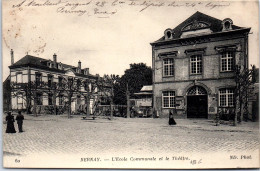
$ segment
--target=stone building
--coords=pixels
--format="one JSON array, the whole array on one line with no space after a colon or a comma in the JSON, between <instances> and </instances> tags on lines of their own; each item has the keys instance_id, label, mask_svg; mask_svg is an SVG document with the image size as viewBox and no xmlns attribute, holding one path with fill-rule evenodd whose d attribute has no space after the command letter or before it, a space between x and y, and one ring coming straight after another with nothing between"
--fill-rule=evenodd
<instances>
[{"instance_id":1,"label":"stone building","mask_svg":"<svg viewBox=\"0 0 260 171\"><path fill-rule=\"evenodd\" d=\"M153 98L154 110L158 111L160 117L167 117L170 109L177 108L177 115L174 117L185 118L214 118L218 110L226 108L233 108L234 104L235 72L234 72L236 64L244 68L248 68L248 35L251 28L240 27L236 26L230 18L220 20L202 13L197 12L173 29L169 28L164 31L164 36L151 44L152 48L153 86Z\"/></svg>"},{"instance_id":2,"label":"stone building","mask_svg":"<svg viewBox=\"0 0 260 171\"><path fill-rule=\"evenodd\" d=\"M65 112L66 105L70 104L72 113L77 111L77 110L91 113L91 111L97 98L97 87L93 86L99 76L89 74L89 68L81 68L81 62L79 61L77 67L58 62L56 53L53 56L53 60L36 57L35 56L27 55L13 64L13 55L12 57L12 65L9 66L10 70L11 98L11 110L28 110L32 113L34 106L37 113L54 114L56 109L60 113ZM11 50L11 56L13 53Z\"/></svg>"},{"instance_id":3,"label":"stone building","mask_svg":"<svg viewBox=\"0 0 260 171\"><path fill-rule=\"evenodd\" d=\"M136 98L132 99L130 99L131 103L133 103L134 106L147 108L152 107L152 85L146 85L141 88L140 92L134 93L134 94Z\"/></svg>"}]
</instances>

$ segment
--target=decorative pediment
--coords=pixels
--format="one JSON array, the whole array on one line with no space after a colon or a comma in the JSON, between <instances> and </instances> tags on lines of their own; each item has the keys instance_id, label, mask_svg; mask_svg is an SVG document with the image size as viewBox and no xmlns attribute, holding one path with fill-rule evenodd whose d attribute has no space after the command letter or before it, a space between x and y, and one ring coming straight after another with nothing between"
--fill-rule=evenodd
<instances>
[{"instance_id":1,"label":"decorative pediment","mask_svg":"<svg viewBox=\"0 0 260 171\"><path fill-rule=\"evenodd\" d=\"M202 47L204 48L189 49L186 49L185 52L187 54L191 54L198 53L202 54L205 53L206 47Z\"/></svg>"},{"instance_id":2,"label":"decorative pediment","mask_svg":"<svg viewBox=\"0 0 260 171\"><path fill-rule=\"evenodd\" d=\"M238 47L236 46L239 44L231 44L227 45L224 45L216 46L215 49L220 52L225 51L236 51Z\"/></svg>"},{"instance_id":3,"label":"decorative pediment","mask_svg":"<svg viewBox=\"0 0 260 171\"><path fill-rule=\"evenodd\" d=\"M193 22L188 24L182 28L182 31L186 31L195 30L199 29L206 28L210 27L210 24L203 22L195 20Z\"/></svg>"},{"instance_id":4,"label":"decorative pediment","mask_svg":"<svg viewBox=\"0 0 260 171\"><path fill-rule=\"evenodd\" d=\"M178 51L174 51L170 52L163 52L158 54L158 57L161 58L171 56L177 56Z\"/></svg>"}]
</instances>

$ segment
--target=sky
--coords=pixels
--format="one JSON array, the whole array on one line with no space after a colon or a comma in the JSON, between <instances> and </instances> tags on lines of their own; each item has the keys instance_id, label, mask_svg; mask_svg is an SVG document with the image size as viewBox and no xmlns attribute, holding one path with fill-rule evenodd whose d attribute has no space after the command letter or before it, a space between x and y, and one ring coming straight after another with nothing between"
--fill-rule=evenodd
<instances>
[{"instance_id":1,"label":"sky","mask_svg":"<svg viewBox=\"0 0 260 171\"><path fill-rule=\"evenodd\" d=\"M78 0L2 0L2 78L4 81L9 74L9 67L11 63L10 50L14 49L14 61L16 62L27 54L47 59L52 59L53 54L57 53L57 61L67 64L77 66L79 59L82 63L82 68L90 68L90 74L114 74L123 75L125 70L129 68L129 64L142 62L150 66L152 65L152 49L150 43L155 41L162 37L166 29L175 27L197 11L222 20L229 17L233 20L233 24L242 27L251 27L249 38L249 63L254 64L259 68L259 54L258 5L258 1L213 1L209 2L205 1L184 1L151 0Z\"/></svg>"}]
</instances>

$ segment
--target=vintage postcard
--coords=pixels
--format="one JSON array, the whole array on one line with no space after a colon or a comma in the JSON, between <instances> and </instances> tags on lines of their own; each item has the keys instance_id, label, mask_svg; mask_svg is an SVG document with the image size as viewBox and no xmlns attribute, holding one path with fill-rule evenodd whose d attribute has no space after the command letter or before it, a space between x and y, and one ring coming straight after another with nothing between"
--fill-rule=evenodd
<instances>
[{"instance_id":1,"label":"vintage postcard","mask_svg":"<svg viewBox=\"0 0 260 171\"><path fill-rule=\"evenodd\" d=\"M2 0L2 67L3 99L2 124L3 168L63 168L158 169L180 169L259 168L259 30L259 1L221 1L137 0Z\"/></svg>"}]
</instances>

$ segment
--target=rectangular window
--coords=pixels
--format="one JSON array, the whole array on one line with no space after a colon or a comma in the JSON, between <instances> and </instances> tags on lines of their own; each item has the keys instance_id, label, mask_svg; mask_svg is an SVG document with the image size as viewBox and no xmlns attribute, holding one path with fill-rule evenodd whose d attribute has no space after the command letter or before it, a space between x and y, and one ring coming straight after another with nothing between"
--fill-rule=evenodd
<instances>
[{"instance_id":1,"label":"rectangular window","mask_svg":"<svg viewBox=\"0 0 260 171\"><path fill-rule=\"evenodd\" d=\"M64 77L59 76L58 79L58 84L60 88L62 86L63 78Z\"/></svg>"},{"instance_id":2,"label":"rectangular window","mask_svg":"<svg viewBox=\"0 0 260 171\"><path fill-rule=\"evenodd\" d=\"M190 62L191 74L201 74L202 72L202 55L194 55L190 57Z\"/></svg>"},{"instance_id":3,"label":"rectangular window","mask_svg":"<svg viewBox=\"0 0 260 171\"><path fill-rule=\"evenodd\" d=\"M20 93L17 97L17 107L18 109L22 109L23 107L23 95L21 94Z\"/></svg>"},{"instance_id":4,"label":"rectangular window","mask_svg":"<svg viewBox=\"0 0 260 171\"><path fill-rule=\"evenodd\" d=\"M42 105L42 94L38 93L36 95L36 104L38 105Z\"/></svg>"},{"instance_id":5,"label":"rectangular window","mask_svg":"<svg viewBox=\"0 0 260 171\"><path fill-rule=\"evenodd\" d=\"M81 104L81 100L80 96L77 96L77 104Z\"/></svg>"},{"instance_id":6,"label":"rectangular window","mask_svg":"<svg viewBox=\"0 0 260 171\"><path fill-rule=\"evenodd\" d=\"M229 52L230 51L226 52L223 52L221 58L221 71L233 71L234 67L234 52Z\"/></svg>"},{"instance_id":7,"label":"rectangular window","mask_svg":"<svg viewBox=\"0 0 260 171\"><path fill-rule=\"evenodd\" d=\"M81 84L81 80L78 79L77 82L77 89L80 90Z\"/></svg>"},{"instance_id":8,"label":"rectangular window","mask_svg":"<svg viewBox=\"0 0 260 171\"><path fill-rule=\"evenodd\" d=\"M234 105L234 89L232 88L223 88L225 89L220 89L219 92L219 105L222 107L233 107Z\"/></svg>"},{"instance_id":9,"label":"rectangular window","mask_svg":"<svg viewBox=\"0 0 260 171\"><path fill-rule=\"evenodd\" d=\"M174 74L174 69L173 58L168 58L163 60L163 64L164 76L173 76Z\"/></svg>"},{"instance_id":10,"label":"rectangular window","mask_svg":"<svg viewBox=\"0 0 260 171\"><path fill-rule=\"evenodd\" d=\"M67 85L63 85L66 87L70 90L73 89L74 80L73 77L68 77L66 84Z\"/></svg>"},{"instance_id":11,"label":"rectangular window","mask_svg":"<svg viewBox=\"0 0 260 171\"><path fill-rule=\"evenodd\" d=\"M48 94L48 103L49 105L53 105L53 95L52 94Z\"/></svg>"},{"instance_id":12,"label":"rectangular window","mask_svg":"<svg viewBox=\"0 0 260 171\"><path fill-rule=\"evenodd\" d=\"M53 99L53 95L52 94L48 94L48 103L49 105L53 105L53 102L52 104L53 101L52 102Z\"/></svg>"},{"instance_id":13,"label":"rectangular window","mask_svg":"<svg viewBox=\"0 0 260 171\"><path fill-rule=\"evenodd\" d=\"M63 104L64 99L63 101L63 95L60 95L59 98L59 105L63 105L64 103Z\"/></svg>"},{"instance_id":14,"label":"rectangular window","mask_svg":"<svg viewBox=\"0 0 260 171\"><path fill-rule=\"evenodd\" d=\"M175 106L175 91L164 91L162 95L163 101L163 108L174 108Z\"/></svg>"},{"instance_id":15,"label":"rectangular window","mask_svg":"<svg viewBox=\"0 0 260 171\"><path fill-rule=\"evenodd\" d=\"M48 87L51 87L52 85L53 80L53 76L52 75L48 75Z\"/></svg>"},{"instance_id":16,"label":"rectangular window","mask_svg":"<svg viewBox=\"0 0 260 171\"><path fill-rule=\"evenodd\" d=\"M22 83L23 82L22 77L22 73L17 73L16 77L17 76L16 80L17 78L16 82L17 80L17 83Z\"/></svg>"},{"instance_id":17,"label":"rectangular window","mask_svg":"<svg viewBox=\"0 0 260 171\"><path fill-rule=\"evenodd\" d=\"M40 73L36 73L36 85L39 86L40 86L41 82L42 75Z\"/></svg>"},{"instance_id":18,"label":"rectangular window","mask_svg":"<svg viewBox=\"0 0 260 171\"><path fill-rule=\"evenodd\" d=\"M88 104L88 100L87 96L84 97L85 101L85 104Z\"/></svg>"},{"instance_id":19,"label":"rectangular window","mask_svg":"<svg viewBox=\"0 0 260 171\"><path fill-rule=\"evenodd\" d=\"M85 91L89 91L89 86L88 82L84 82L84 89Z\"/></svg>"}]
</instances>

